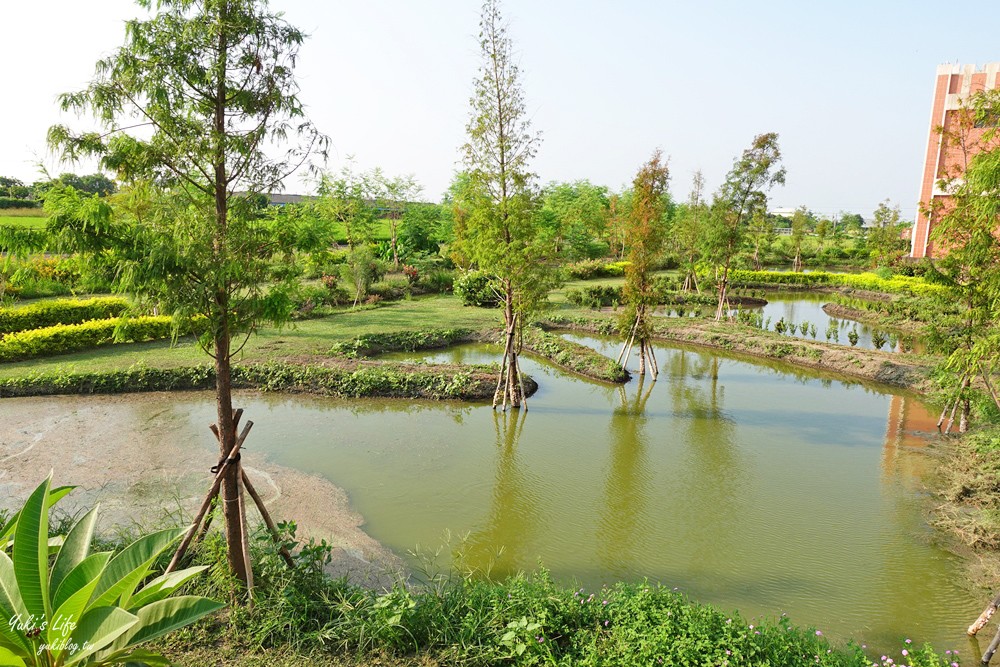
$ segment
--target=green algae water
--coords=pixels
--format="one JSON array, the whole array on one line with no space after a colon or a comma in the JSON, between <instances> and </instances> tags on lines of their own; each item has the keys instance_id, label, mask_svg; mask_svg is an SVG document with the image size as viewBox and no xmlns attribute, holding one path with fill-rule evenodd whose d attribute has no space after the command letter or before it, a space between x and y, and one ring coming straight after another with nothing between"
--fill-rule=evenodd
<instances>
[{"instance_id":1,"label":"green algae water","mask_svg":"<svg viewBox=\"0 0 1000 667\"><path fill-rule=\"evenodd\" d=\"M916 398L779 366L744 362L701 351L657 348L661 374L656 383L633 381L622 387L597 384L525 358L523 366L541 385L525 412L502 415L483 405L394 400L345 400L269 395L241 395L237 402L256 423L249 454L325 477L348 491L352 506L366 518L365 530L404 557L413 549L430 554L447 542L466 564L501 574L545 566L556 579L592 588L613 580L654 580L750 618L788 614L796 624L815 626L834 638L854 638L872 647L897 648L904 637L967 653L964 631L986 601L961 588L962 564L932 543L921 488L933 462L923 452L935 420ZM196 441L205 441L205 425L214 419L214 403L210 395L165 396L165 404ZM464 346L445 351L403 356L411 360L481 363L498 361L498 351L484 346ZM572 337L615 357L618 346L600 340Z\"/></svg>"}]
</instances>

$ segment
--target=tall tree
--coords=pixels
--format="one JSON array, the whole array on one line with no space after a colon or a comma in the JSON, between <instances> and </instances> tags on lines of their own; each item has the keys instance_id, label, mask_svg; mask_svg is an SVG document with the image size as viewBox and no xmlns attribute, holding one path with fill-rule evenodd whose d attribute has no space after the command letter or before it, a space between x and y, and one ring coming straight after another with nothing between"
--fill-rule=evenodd
<instances>
[{"instance_id":1,"label":"tall tree","mask_svg":"<svg viewBox=\"0 0 1000 667\"><path fill-rule=\"evenodd\" d=\"M550 183L543 192L542 213L546 233L553 239L555 252L561 256L571 260L590 258L595 252L595 242L606 237L609 206L607 187L593 185L587 179L570 183ZM598 257L606 254L607 248L599 244Z\"/></svg>"},{"instance_id":2,"label":"tall tree","mask_svg":"<svg viewBox=\"0 0 1000 667\"><path fill-rule=\"evenodd\" d=\"M805 206L800 206L793 213L791 224L791 232L790 239L793 256L792 270L797 272L802 270L802 247L804 239L811 216L808 210Z\"/></svg>"},{"instance_id":3,"label":"tall tree","mask_svg":"<svg viewBox=\"0 0 1000 667\"><path fill-rule=\"evenodd\" d=\"M628 363L628 351L636 341L639 345L639 375L645 375L648 358L654 381L658 373L657 363L651 347L652 332L651 313L657 302L657 296L653 284L654 265L661 255L668 231L665 219L669 170L660 150L656 150L650 160L641 168L633 182L633 201L629 217L628 238L628 264L625 270L625 283L623 291L626 306L620 322L620 328L627 338L621 356L623 365Z\"/></svg>"},{"instance_id":4,"label":"tall tree","mask_svg":"<svg viewBox=\"0 0 1000 667\"><path fill-rule=\"evenodd\" d=\"M762 249L769 251L775 242L777 234L772 216L761 210L754 212L748 223L748 230L749 242L753 249L751 259L754 270L762 269L761 253Z\"/></svg>"},{"instance_id":5,"label":"tall tree","mask_svg":"<svg viewBox=\"0 0 1000 667\"><path fill-rule=\"evenodd\" d=\"M716 320L722 320L727 311L728 302L729 272L733 261L743 245L747 223L757 211L766 211L767 193L773 186L784 183L785 171L782 165L777 133L767 133L756 136L751 145L735 162L724 183L713 199L707 245L710 257L715 261L718 278L718 300Z\"/></svg>"},{"instance_id":6,"label":"tall tree","mask_svg":"<svg viewBox=\"0 0 1000 667\"><path fill-rule=\"evenodd\" d=\"M691 191L687 202L679 208L670 232L673 249L677 256L683 276L682 290L687 291L693 290L700 292L697 281L697 267L702 255L708 211L708 207L704 200L704 179L700 170L694 173Z\"/></svg>"},{"instance_id":7,"label":"tall tree","mask_svg":"<svg viewBox=\"0 0 1000 667\"><path fill-rule=\"evenodd\" d=\"M326 172L321 175L317 188L318 198L313 204L317 215L329 223L342 225L348 247L352 250L371 241L378 217L376 203L378 196L378 185L375 172L362 172L355 170L353 162L349 161L336 175Z\"/></svg>"},{"instance_id":8,"label":"tall tree","mask_svg":"<svg viewBox=\"0 0 1000 667\"><path fill-rule=\"evenodd\" d=\"M237 439L231 389L231 360L260 323L287 316L287 301L279 291L267 289L268 275L263 271L254 195L278 190L283 178L305 162L312 151L325 149L327 140L305 117L292 71L304 34L270 11L265 0L138 0L138 4L155 15L127 22L124 45L97 64L95 78L85 90L61 96L62 109L94 114L103 130L76 135L63 125L50 128L48 141L69 159L88 154L100 156L101 167L116 174L121 183L132 184L126 208L135 226L136 248L142 242L150 253L125 262L122 274L133 288L159 297L169 294L177 313L204 315L200 338L215 361L218 439L222 457L228 457ZM231 568L239 579L248 583L252 577L245 546L239 466L229 465L221 490ZM60 220L69 236L89 233L86 221L68 212ZM110 228L96 241L111 243L122 237ZM265 146L277 152L281 146L289 146L278 158L265 153Z\"/></svg>"},{"instance_id":9,"label":"tall tree","mask_svg":"<svg viewBox=\"0 0 1000 667\"><path fill-rule=\"evenodd\" d=\"M908 248L908 242L901 238L901 232L906 226L901 220L899 205L891 206L888 199L879 204L873 215L872 225L866 234L866 242L870 252L871 260L875 267L891 266L898 262L905 254Z\"/></svg>"},{"instance_id":10,"label":"tall tree","mask_svg":"<svg viewBox=\"0 0 1000 667\"><path fill-rule=\"evenodd\" d=\"M520 338L517 334L526 316L544 300L550 277L545 262L549 249L541 235L537 211L537 194L529 164L536 152L539 136L531 130L526 111L519 69L515 62L512 43L497 0L486 0L482 7L479 38L481 62L471 101L470 119L466 127L468 139L462 150L468 177L462 184L455 210L463 212L455 221L455 251L482 270L495 276L503 308L506 337L504 357L494 403L519 407L523 400L518 362Z\"/></svg>"}]
</instances>

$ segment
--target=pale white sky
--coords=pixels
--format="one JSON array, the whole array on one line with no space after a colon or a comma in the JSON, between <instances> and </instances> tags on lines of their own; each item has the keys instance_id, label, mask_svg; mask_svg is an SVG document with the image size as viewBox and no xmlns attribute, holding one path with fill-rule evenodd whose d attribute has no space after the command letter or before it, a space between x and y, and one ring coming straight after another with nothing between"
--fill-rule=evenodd
<instances>
[{"instance_id":1,"label":"pale white sky","mask_svg":"<svg viewBox=\"0 0 1000 667\"><path fill-rule=\"evenodd\" d=\"M823 215L843 210L869 216L879 201L889 197L910 218L915 212L936 65L943 62L983 63L1000 60L1000 2L979 0L952 5L920 0L717 0L687 1L506 0L504 7L519 54L529 112L543 139L534 167L541 181L587 179L619 189L658 146L670 157L673 195L684 200L694 171L702 168L710 190L717 187L735 158L758 132L778 131L788 173L786 186L771 194L772 207L804 205ZM351 154L362 168L380 166L389 174L412 173L424 187L424 198L437 201L457 167L478 56L476 38L479 4L476 0L363 0L339 2L273 0L270 5L312 36L302 48L297 73L309 114L335 145L328 167L338 169ZM36 181L39 159L55 174L67 170L90 172L90 165L58 166L45 149L45 130L57 121L83 128L85 121L59 117L56 95L85 87L97 59L123 43L123 21L139 12L130 0L0 0L3 102L0 106L0 174ZM304 192L307 186L292 179L285 191Z\"/></svg>"}]
</instances>

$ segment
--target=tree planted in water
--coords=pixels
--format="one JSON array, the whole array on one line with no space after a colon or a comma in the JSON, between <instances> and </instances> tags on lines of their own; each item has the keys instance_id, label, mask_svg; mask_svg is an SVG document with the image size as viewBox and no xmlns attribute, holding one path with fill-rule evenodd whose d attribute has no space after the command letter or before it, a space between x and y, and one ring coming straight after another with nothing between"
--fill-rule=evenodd
<instances>
[{"instance_id":1,"label":"tree planted in water","mask_svg":"<svg viewBox=\"0 0 1000 667\"><path fill-rule=\"evenodd\" d=\"M649 161L642 166L633 182L633 198L626 231L628 255L623 292L625 307L619 326L626 339L618 360L625 366L628 362L629 352L635 342L639 344L639 375L646 373L647 357L653 379L658 375L658 369L651 345L652 331L650 316L658 301L658 295L653 280L654 265L662 252L667 233L667 188L670 171L658 148Z\"/></svg>"},{"instance_id":2,"label":"tree planted in water","mask_svg":"<svg viewBox=\"0 0 1000 667\"><path fill-rule=\"evenodd\" d=\"M493 405L520 407L524 397L518 361L521 346L519 332L526 316L544 300L554 278L545 260L551 253L551 244L546 241L537 211L538 196L529 164L537 149L539 135L531 131L512 43L497 0L486 0L482 8L479 33L481 60L478 77L474 80L469 122L466 127L468 140L461 150L468 175L456 194L455 253L466 263L494 276L503 311L505 332L504 356Z\"/></svg>"}]
</instances>

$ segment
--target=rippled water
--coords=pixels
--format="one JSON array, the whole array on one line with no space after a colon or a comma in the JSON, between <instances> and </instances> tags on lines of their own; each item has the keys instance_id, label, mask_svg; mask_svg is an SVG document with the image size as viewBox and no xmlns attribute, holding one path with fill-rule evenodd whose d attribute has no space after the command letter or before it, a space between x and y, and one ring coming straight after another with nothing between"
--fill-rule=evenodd
<instances>
[{"instance_id":1,"label":"rippled water","mask_svg":"<svg viewBox=\"0 0 1000 667\"><path fill-rule=\"evenodd\" d=\"M903 636L966 652L964 630L984 601L960 588L961 563L930 543L932 536L923 519L921 485L932 464L921 451L928 443L920 431L933 429L934 416L915 398L778 366L751 364L699 351L657 348L662 374L656 383L634 381L623 387L595 384L525 358L524 367L541 385L526 413L496 414L488 406L392 400L340 400L270 395L239 397L255 425L251 454L328 478L349 492L352 504L367 520L366 531L402 555L420 545L425 554L440 546L448 532L468 563L503 573L545 565L557 579L593 586L620 579L652 579L750 617L788 613L796 624L814 625L836 638L853 637L874 647L894 648ZM164 408L199 442L215 408L209 395L165 397ZM497 361L498 352L483 346L467 346L408 358L471 363ZM576 338L615 356L617 343Z\"/></svg>"}]
</instances>

